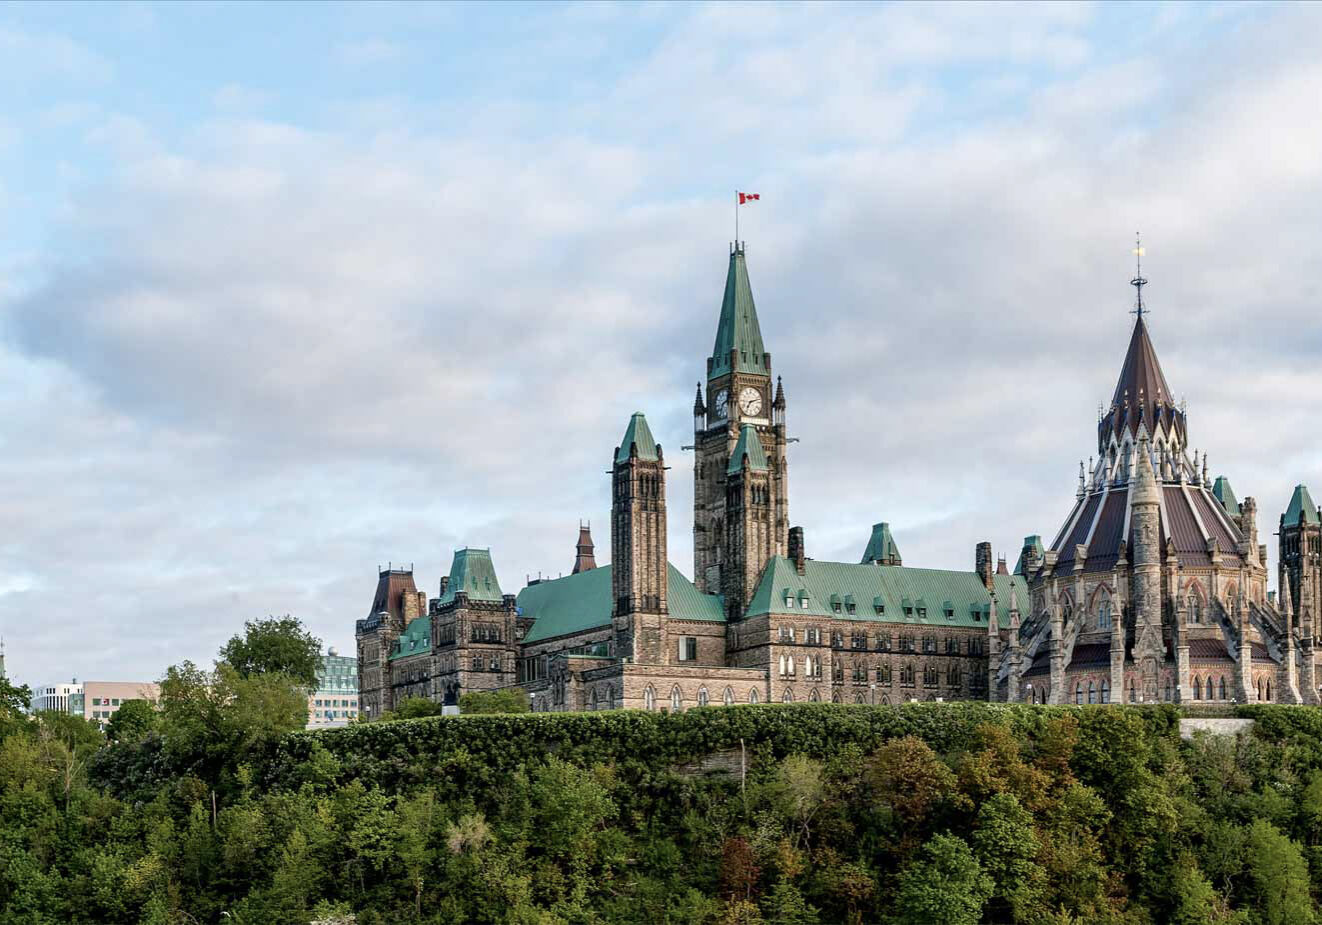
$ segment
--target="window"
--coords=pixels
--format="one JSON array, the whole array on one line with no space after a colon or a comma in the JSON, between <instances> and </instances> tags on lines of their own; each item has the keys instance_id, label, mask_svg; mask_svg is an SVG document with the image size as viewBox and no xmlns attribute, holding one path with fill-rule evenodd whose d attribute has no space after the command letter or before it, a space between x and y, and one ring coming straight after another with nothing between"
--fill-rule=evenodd
<instances>
[{"instance_id":1,"label":"window","mask_svg":"<svg viewBox=\"0 0 1322 925\"><path fill-rule=\"evenodd\" d=\"M655 709L655 690L649 685L644 692L644 709L651 711Z\"/></svg>"},{"instance_id":2,"label":"window","mask_svg":"<svg viewBox=\"0 0 1322 925\"><path fill-rule=\"evenodd\" d=\"M732 688L727 686L723 695L723 701L726 706L731 706L734 702L734 696Z\"/></svg>"},{"instance_id":3,"label":"window","mask_svg":"<svg viewBox=\"0 0 1322 925\"><path fill-rule=\"evenodd\" d=\"M953 608L947 607L944 609L945 618L950 621L953 621L954 617L954 612Z\"/></svg>"},{"instance_id":4,"label":"window","mask_svg":"<svg viewBox=\"0 0 1322 925\"><path fill-rule=\"evenodd\" d=\"M1103 679L1101 683L1100 696L1100 702L1103 704L1110 704L1110 691L1109 680Z\"/></svg>"},{"instance_id":5,"label":"window","mask_svg":"<svg viewBox=\"0 0 1322 925\"><path fill-rule=\"evenodd\" d=\"M845 602L846 612L849 614L856 614L856 603L852 598L847 596Z\"/></svg>"},{"instance_id":6,"label":"window","mask_svg":"<svg viewBox=\"0 0 1322 925\"><path fill-rule=\"evenodd\" d=\"M919 619L926 619L927 611L926 607L922 606L917 607L917 615Z\"/></svg>"},{"instance_id":7,"label":"window","mask_svg":"<svg viewBox=\"0 0 1322 925\"><path fill-rule=\"evenodd\" d=\"M867 678L866 666L856 662L852 666L852 680L856 683L862 683L866 682Z\"/></svg>"},{"instance_id":8,"label":"window","mask_svg":"<svg viewBox=\"0 0 1322 925\"><path fill-rule=\"evenodd\" d=\"M749 704L759 704L759 696L758 692L755 688L750 690L749 697Z\"/></svg>"},{"instance_id":9,"label":"window","mask_svg":"<svg viewBox=\"0 0 1322 925\"><path fill-rule=\"evenodd\" d=\"M968 654L980 656L984 654L985 644L985 640L981 637L969 637L968 642Z\"/></svg>"},{"instance_id":10,"label":"window","mask_svg":"<svg viewBox=\"0 0 1322 925\"><path fill-rule=\"evenodd\" d=\"M489 670L495 672L499 672L501 668L499 657L492 657L489 661Z\"/></svg>"},{"instance_id":11,"label":"window","mask_svg":"<svg viewBox=\"0 0 1322 925\"><path fill-rule=\"evenodd\" d=\"M841 601L832 601L831 604L833 613L838 614L842 613L843 606Z\"/></svg>"},{"instance_id":12,"label":"window","mask_svg":"<svg viewBox=\"0 0 1322 925\"><path fill-rule=\"evenodd\" d=\"M892 683L892 667L888 664L884 664L877 667L876 672L877 682L888 685Z\"/></svg>"},{"instance_id":13,"label":"window","mask_svg":"<svg viewBox=\"0 0 1322 925\"><path fill-rule=\"evenodd\" d=\"M1104 598L1100 603L1098 609L1098 628L1104 630L1111 629L1111 602L1108 598Z\"/></svg>"},{"instance_id":14,"label":"window","mask_svg":"<svg viewBox=\"0 0 1322 925\"><path fill-rule=\"evenodd\" d=\"M1223 675L1219 682L1219 688L1218 699L1223 700L1227 700L1225 679Z\"/></svg>"},{"instance_id":15,"label":"window","mask_svg":"<svg viewBox=\"0 0 1322 925\"><path fill-rule=\"evenodd\" d=\"M805 632L805 640L808 644L817 645L821 644L821 630L817 628L808 628Z\"/></svg>"},{"instance_id":16,"label":"window","mask_svg":"<svg viewBox=\"0 0 1322 925\"><path fill-rule=\"evenodd\" d=\"M924 685L929 687L938 685L938 673L936 667L932 666L924 666Z\"/></svg>"},{"instance_id":17,"label":"window","mask_svg":"<svg viewBox=\"0 0 1322 925\"><path fill-rule=\"evenodd\" d=\"M947 677L947 685L953 688L959 687L962 681L960 665L957 663L948 664L946 673Z\"/></svg>"},{"instance_id":18,"label":"window","mask_svg":"<svg viewBox=\"0 0 1322 925\"><path fill-rule=\"evenodd\" d=\"M809 609L809 598L805 590L800 592L799 600L800 608L804 610Z\"/></svg>"},{"instance_id":19,"label":"window","mask_svg":"<svg viewBox=\"0 0 1322 925\"><path fill-rule=\"evenodd\" d=\"M94 706L100 706L103 698L95 697L91 699Z\"/></svg>"},{"instance_id":20,"label":"window","mask_svg":"<svg viewBox=\"0 0 1322 925\"><path fill-rule=\"evenodd\" d=\"M1201 623L1201 614L1199 604L1199 600L1196 594L1190 594L1188 601L1189 622L1196 624Z\"/></svg>"},{"instance_id":21,"label":"window","mask_svg":"<svg viewBox=\"0 0 1322 925\"><path fill-rule=\"evenodd\" d=\"M1083 690L1081 682L1078 683L1076 683L1076 692L1075 690L1076 705L1083 705Z\"/></svg>"},{"instance_id":22,"label":"window","mask_svg":"<svg viewBox=\"0 0 1322 925\"><path fill-rule=\"evenodd\" d=\"M889 652L891 648L891 639L889 634L878 634L876 644L877 650L883 652Z\"/></svg>"},{"instance_id":23,"label":"window","mask_svg":"<svg viewBox=\"0 0 1322 925\"><path fill-rule=\"evenodd\" d=\"M110 701L112 706L120 706L120 698L114 698Z\"/></svg>"},{"instance_id":24,"label":"window","mask_svg":"<svg viewBox=\"0 0 1322 925\"><path fill-rule=\"evenodd\" d=\"M837 682L843 682L843 664L839 661L833 661L833 680Z\"/></svg>"},{"instance_id":25,"label":"window","mask_svg":"<svg viewBox=\"0 0 1322 925\"><path fill-rule=\"evenodd\" d=\"M477 671L481 671L483 667L483 661L482 657L478 656L472 659L472 666L473 670Z\"/></svg>"},{"instance_id":26,"label":"window","mask_svg":"<svg viewBox=\"0 0 1322 925\"><path fill-rule=\"evenodd\" d=\"M1094 682L1090 680L1088 687L1088 697L1087 702L1091 705L1096 703L1096 687Z\"/></svg>"},{"instance_id":27,"label":"window","mask_svg":"<svg viewBox=\"0 0 1322 925\"><path fill-rule=\"evenodd\" d=\"M699 706L708 706L708 692L705 686L699 689L697 701Z\"/></svg>"},{"instance_id":28,"label":"window","mask_svg":"<svg viewBox=\"0 0 1322 925\"><path fill-rule=\"evenodd\" d=\"M954 637L950 637L945 640L945 653L949 655L955 655L959 654L959 639Z\"/></svg>"},{"instance_id":29,"label":"window","mask_svg":"<svg viewBox=\"0 0 1322 925\"><path fill-rule=\"evenodd\" d=\"M1170 679L1167 677L1164 687L1164 700L1168 702L1172 700L1172 687Z\"/></svg>"},{"instance_id":30,"label":"window","mask_svg":"<svg viewBox=\"0 0 1322 925\"><path fill-rule=\"evenodd\" d=\"M820 702L820 695L817 689L815 688L810 692L809 699L810 702Z\"/></svg>"},{"instance_id":31,"label":"window","mask_svg":"<svg viewBox=\"0 0 1322 925\"><path fill-rule=\"evenodd\" d=\"M792 689L787 688L784 692L783 697L783 702L788 703L794 703L794 695Z\"/></svg>"},{"instance_id":32,"label":"window","mask_svg":"<svg viewBox=\"0 0 1322 925\"><path fill-rule=\"evenodd\" d=\"M911 687L915 686L915 667L911 662L902 667L901 672L901 685Z\"/></svg>"},{"instance_id":33,"label":"window","mask_svg":"<svg viewBox=\"0 0 1322 925\"><path fill-rule=\"evenodd\" d=\"M874 612L878 615L885 615L885 603L879 599L874 602Z\"/></svg>"},{"instance_id":34,"label":"window","mask_svg":"<svg viewBox=\"0 0 1322 925\"><path fill-rule=\"evenodd\" d=\"M934 654L937 650L937 641L935 637L929 636L923 637L923 652L929 654Z\"/></svg>"},{"instance_id":35,"label":"window","mask_svg":"<svg viewBox=\"0 0 1322 925\"><path fill-rule=\"evenodd\" d=\"M914 652L914 637L910 635L905 635L900 637L900 652Z\"/></svg>"},{"instance_id":36,"label":"window","mask_svg":"<svg viewBox=\"0 0 1322 925\"><path fill-rule=\"evenodd\" d=\"M1136 692L1134 679L1130 678L1129 685L1128 698L1130 703L1136 702Z\"/></svg>"},{"instance_id":37,"label":"window","mask_svg":"<svg viewBox=\"0 0 1322 925\"><path fill-rule=\"evenodd\" d=\"M1193 684L1193 700L1202 700L1202 690L1201 679L1195 677Z\"/></svg>"},{"instance_id":38,"label":"window","mask_svg":"<svg viewBox=\"0 0 1322 925\"><path fill-rule=\"evenodd\" d=\"M843 647L843 634L839 631L833 631L831 638L832 647L839 648Z\"/></svg>"},{"instance_id":39,"label":"window","mask_svg":"<svg viewBox=\"0 0 1322 925\"><path fill-rule=\"evenodd\" d=\"M678 639L678 660L683 661L696 660L697 656L697 641L696 637L686 636Z\"/></svg>"},{"instance_id":40,"label":"window","mask_svg":"<svg viewBox=\"0 0 1322 925\"><path fill-rule=\"evenodd\" d=\"M851 648L856 649L867 649L867 636L866 632L855 632L851 634Z\"/></svg>"},{"instance_id":41,"label":"window","mask_svg":"<svg viewBox=\"0 0 1322 925\"><path fill-rule=\"evenodd\" d=\"M779 629L780 639L781 642L795 642L795 631L793 627L786 626L782 625Z\"/></svg>"}]
</instances>

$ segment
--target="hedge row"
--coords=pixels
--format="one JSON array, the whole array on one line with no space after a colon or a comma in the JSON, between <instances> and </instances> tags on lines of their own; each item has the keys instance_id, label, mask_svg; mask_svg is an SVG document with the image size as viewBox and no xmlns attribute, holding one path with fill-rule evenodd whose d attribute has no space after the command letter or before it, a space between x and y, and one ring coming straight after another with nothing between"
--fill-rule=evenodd
<instances>
[{"instance_id":1,"label":"hedge row","mask_svg":"<svg viewBox=\"0 0 1322 925\"><path fill-rule=\"evenodd\" d=\"M267 786L292 790L313 775L317 784L337 785L356 778L392 791L423 783L461 787L490 783L551 755L584 767L602 763L659 771L692 762L714 753L743 748L754 763L798 753L827 760L851 745L865 753L894 738L914 734L940 753L960 752L971 746L978 726L990 722L1009 724L1022 740L1033 740L1051 718L1067 714L1079 719L1081 739L1093 742L1144 739L1150 748L1160 739L1178 742L1178 710L1169 706L1117 707L1042 707L968 702L947 704L924 703L882 707L832 704L797 704L699 708L676 714L627 710L587 713L463 716L356 725L341 729L292 734L282 739L265 773Z\"/></svg>"}]
</instances>

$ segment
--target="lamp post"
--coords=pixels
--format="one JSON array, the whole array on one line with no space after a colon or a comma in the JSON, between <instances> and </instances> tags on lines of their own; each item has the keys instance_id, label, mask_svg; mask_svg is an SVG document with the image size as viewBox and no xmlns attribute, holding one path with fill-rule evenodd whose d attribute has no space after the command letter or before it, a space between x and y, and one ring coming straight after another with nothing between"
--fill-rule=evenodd
<instances>
[{"instance_id":1,"label":"lamp post","mask_svg":"<svg viewBox=\"0 0 1322 925\"><path fill-rule=\"evenodd\" d=\"M876 704L875 698L876 682L870 684L870 688L871 692L870 696L871 698L871 706Z\"/></svg>"}]
</instances>

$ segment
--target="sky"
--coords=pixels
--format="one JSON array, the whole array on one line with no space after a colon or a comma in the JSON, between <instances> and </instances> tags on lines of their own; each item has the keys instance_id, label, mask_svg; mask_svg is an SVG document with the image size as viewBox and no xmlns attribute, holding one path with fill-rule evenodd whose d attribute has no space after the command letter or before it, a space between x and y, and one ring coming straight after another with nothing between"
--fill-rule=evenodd
<instances>
[{"instance_id":1,"label":"sky","mask_svg":"<svg viewBox=\"0 0 1322 925\"><path fill-rule=\"evenodd\" d=\"M692 573L692 393L711 351L733 231L733 190L761 193L740 219L762 332L788 396L790 512L814 558L858 561L873 522L888 520L907 565L971 569L978 540L1013 561L1026 534L1054 535L1074 499L1079 461L1096 453L1096 407L1110 400L1130 333L1134 233L1143 232L1150 331L1171 388L1188 401L1190 438L1241 497L1255 495L1274 573L1276 524L1296 482L1322 489L1322 268L1322 5L1293 4L323 5L0 4L0 519L0 623L11 677L33 684L71 679L151 680L185 658L205 665L245 620L290 613L347 654L382 565L408 563L433 596L458 546L490 547L504 591L571 568L579 520L591 520L601 563L609 558L608 462L632 411L644 410L669 462L669 557Z\"/></svg>"}]
</instances>

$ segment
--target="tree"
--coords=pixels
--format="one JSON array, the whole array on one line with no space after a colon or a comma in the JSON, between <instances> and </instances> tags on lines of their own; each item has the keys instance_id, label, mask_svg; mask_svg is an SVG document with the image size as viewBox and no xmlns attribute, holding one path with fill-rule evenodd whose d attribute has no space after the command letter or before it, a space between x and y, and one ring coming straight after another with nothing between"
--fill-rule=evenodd
<instances>
[{"instance_id":1,"label":"tree","mask_svg":"<svg viewBox=\"0 0 1322 925\"><path fill-rule=\"evenodd\" d=\"M943 834L934 837L925 845L918 859L908 864L900 873L896 898L897 922L919 925L938 923L945 925L975 925L981 918L982 907L993 892L993 885L967 844L958 836Z\"/></svg>"},{"instance_id":2,"label":"tree","mask_svg":"<svg viewBox=\"0 0 1322 925\"><path fill-rule=\"evenodd\" d=\"M220 658L234 668L240 677L245 679L258 674L284 674L305 688L314 689L321 664L322 641L306 631L298 619L286 616L281 618L270 617L266 619L246 622L244 636L235 635L219 651Z\"/></svg>"},{"instance_id":3,"label":"tree","mask_svg":"<svg viewBox=\"0 0 1322 925\"><path fill-rule=\"evenodd\" d=\"M1259 819L1253 822L1248 830L1245 846L1252 904L1257 913L1254 919L1268 925L1313 925L1316 909L1310 894L1307 865L1297 845L1267 821Z\"/></svg>"},{"instance_id":4,"label":"tree","mask_svg":"<svg viewBox=\"0 0 1322 925\"><path fill-rule=\"evenodd\" d=\"M139 742L156 729L158 721L158 715L155 708L150 702L140 699L130 699L123 702L119 709L112 715L106 727L106 736L109 740L117 742Z\"/></svg>"},{"instance_id":5,"label":"tree","mask_svg":"<svg viewBox=\"0 0 1322 925\"><path fill-rule=\"evenodd\" d=\"M501 690L472 692L461 695L459 705L461 714L527 713L530 709L527 693L520 688L507 688Z\"/></svg>"},{"instance_id":6,"label":"tree","mask_svg":"<svg viewBox=\"0 0 1322 925\"><path fill-rule=\"evenodd\" d=\"M1041 846L1032 825L1032 817L1015 796L1008 793L1000 793L990 798L980 809L976 828L972 836L973 850L984 871L989 875L994 886L992 900L1000 909L1008 909L1013 921L1031 921L1041 918L1041 910L1036 908L1043 890L1042 870L1035 862ZM997 920L1006 916L992 915Z\"/></svg>"},{"instance_id":7,"label":"tree","mask_svg":"<svg viewBox=\"0 0 1322 925\"><path fill-rule=\"evenodd\" d=\"M937 805L953 798L963 798L957 793L955 775L926 743L914 736L907 736L887 743L875 752L869 763L869 776L878 798L889 806L905 828L917 827Z\"/></svg>"}]
</instances>

